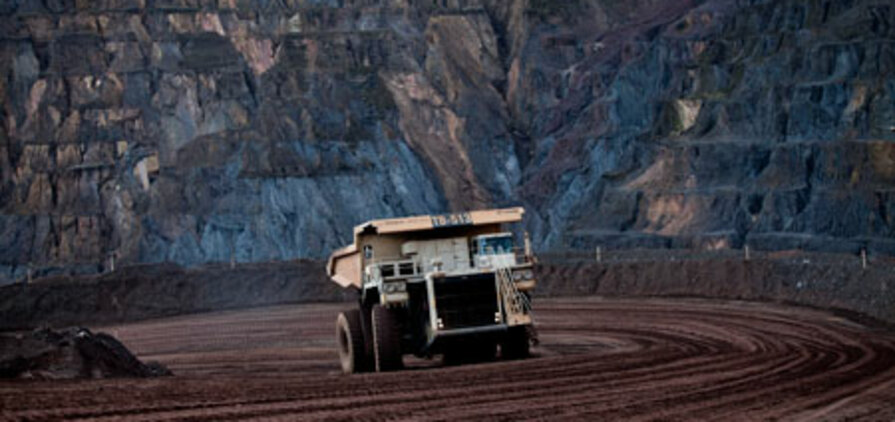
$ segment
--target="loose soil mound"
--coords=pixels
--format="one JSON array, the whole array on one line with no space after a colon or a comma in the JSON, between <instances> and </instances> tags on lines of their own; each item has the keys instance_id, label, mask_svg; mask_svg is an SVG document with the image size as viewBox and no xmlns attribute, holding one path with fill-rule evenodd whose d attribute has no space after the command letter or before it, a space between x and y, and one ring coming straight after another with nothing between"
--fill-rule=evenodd
<instances>
[{"instance_id":1,"label":"loose soil mound","mask_svg":"<svg viewBox=\"0 0 895 422\"><path fill-rule=\"evenodd\" d=\"M145 364L136 358L123 344L113 337L104 333L95 334L84 328L74 328L63 331L55 331L46 329L18 335L9 334L0 336L0 378L49 379L113 378L124 377L149 377L162 376L171 374L166 367L154 362Z\"/></svg>"}]
</instances>

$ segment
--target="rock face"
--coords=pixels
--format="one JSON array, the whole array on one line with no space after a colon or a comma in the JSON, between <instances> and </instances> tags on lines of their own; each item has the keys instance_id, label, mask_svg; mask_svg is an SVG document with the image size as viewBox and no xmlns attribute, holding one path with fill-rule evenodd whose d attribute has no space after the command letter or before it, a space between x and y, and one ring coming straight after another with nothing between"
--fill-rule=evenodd
<instances>
[{"instance_id":1,"label":"rock face","mask_svg":"<svg viewBox=\"0 0 895 422\"><path fill-rule=\"evenodd\" d=\"M0 225L0 282L23 279L30 263L39 274L100 271L113 252L121 262L241 262L323 257L350 238L352 225L371 218L521 204L530 210L526 224L540 250L610 246L803 248L846 251L867 247L873 252L895 254L895 7L879 1L585 0L558 1L536 0L147 0L59 1L10 0L0 5Z\"/></svg>"}]
</instances>

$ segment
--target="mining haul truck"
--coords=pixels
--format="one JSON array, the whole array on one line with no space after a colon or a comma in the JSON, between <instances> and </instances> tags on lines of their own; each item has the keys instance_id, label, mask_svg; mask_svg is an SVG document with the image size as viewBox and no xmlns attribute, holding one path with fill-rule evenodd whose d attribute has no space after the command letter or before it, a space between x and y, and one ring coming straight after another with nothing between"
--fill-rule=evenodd
<instances>
[{"instance_id":1,"label":"mining haul truck","mask_svg":"<svg viewBox=\"0 0 895 422\"><path fill-rule=\"evenodd\" d=\"M506 360L527 357L534 332L529 293L536 283L533 271L534 261L526 234L523 251L513 246L518 237L504 227L521 221L524 213L522 207L461 213L376 220L355 227L353 244L335 251L327 263L327 274L340 287L357 291L359 307L339 314L337 321L337 337L342 369L347 373L396 370L403 367L403 355L408 354L429 358L441 354L447 362L485 361L499 356Z\"/></svg>"}]
</instances>

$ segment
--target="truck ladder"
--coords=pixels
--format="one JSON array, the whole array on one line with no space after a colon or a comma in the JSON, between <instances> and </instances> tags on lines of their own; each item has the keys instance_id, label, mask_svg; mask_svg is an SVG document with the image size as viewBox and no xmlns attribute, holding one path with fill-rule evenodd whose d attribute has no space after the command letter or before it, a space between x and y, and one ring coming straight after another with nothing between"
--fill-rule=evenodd
<instances>
[{"instance_id":1,"label":"truck ladder","mask_svg":"<svg viewBox=\"0 0 895 422\"><path fill-rule=\"evenodd\" d=\"M499 288L502 298L502 302L508 321L512 318L516 320L515 322L530 322L526 327L529 337L534 345L539 344L538 334L534 326L534 322L531 304L529 299L526 295L519 291L512 279L512 273L509 267L501 267L496 270ZM524 321L517 321L520 319Z\"/></svg>"},{"instance_id":2,"label":"truck ladder","mask_svg":"<svg viewBox=\"0 0 895 422\"><path fill-rule=\"evenodd\" d=\"M512 279L511 270L506 267L497 268L497 275L503 301L504 307L508 313L512 314L521 315L525 314L531 311L531 306L527 297L518 290Z\"/></svg>"}]
</instances>

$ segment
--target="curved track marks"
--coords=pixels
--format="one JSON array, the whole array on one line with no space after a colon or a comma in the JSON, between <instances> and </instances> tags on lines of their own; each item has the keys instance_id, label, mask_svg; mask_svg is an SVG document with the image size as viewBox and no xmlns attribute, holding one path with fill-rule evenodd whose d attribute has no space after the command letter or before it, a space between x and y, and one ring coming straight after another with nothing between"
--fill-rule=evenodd
<instances>
[{"instance_id":1,"label":"curved track marks","mask_svg":"<svg viewBox=\"0 0 895 422\"><path fill-rule=\"evenodd\" d=\"M604 300L594 299L547 300L536 304L542 343L530 360L444 368L436 362L408 359L409 371L346 377L339 374L334 347L333 324L339 305L279 307L174 318L108 328L145 359L163 361L179 376L167 379L45 383L0 383L0 416L5 419L175 420L282 419L426 419L433 420L504 419L520 420L593 418L639 420L662 419L856 419L893 420L895 410L895 334L867 328L822 312L755 304L660 300Z\"/></svg>"}]
</instances>

